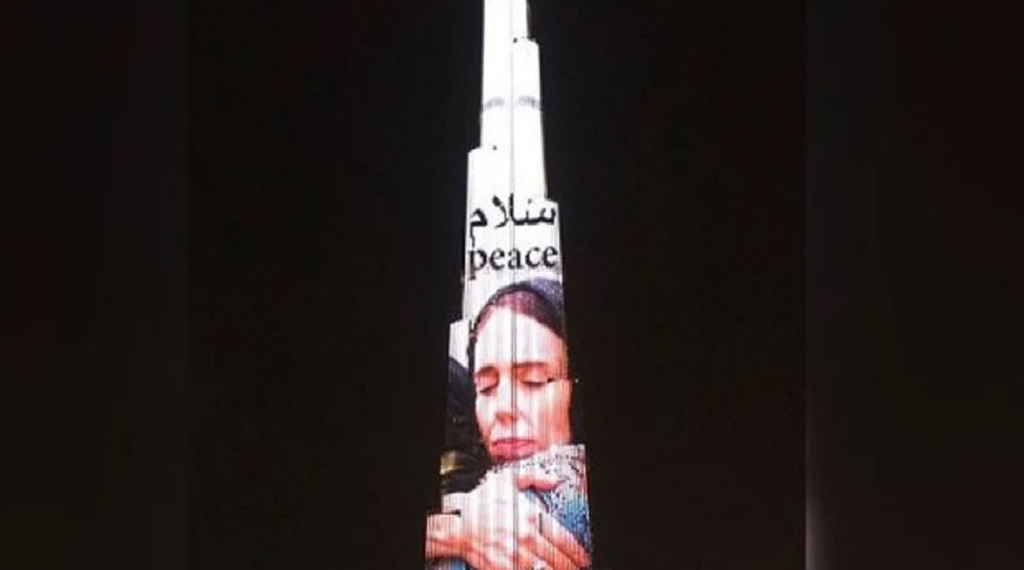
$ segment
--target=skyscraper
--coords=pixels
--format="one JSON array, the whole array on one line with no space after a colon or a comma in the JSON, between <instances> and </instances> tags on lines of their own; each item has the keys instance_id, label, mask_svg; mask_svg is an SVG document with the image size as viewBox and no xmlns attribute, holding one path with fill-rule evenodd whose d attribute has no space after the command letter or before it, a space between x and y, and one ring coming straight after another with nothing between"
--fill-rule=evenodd
<instances>
[{"instance_id":1,"label":"skyscraper","mask_svg":"<svg viewBox=\"0 0 1024 570\"><path fill-rule=\"evenodd\" d=\"M480 570L589 568L592 546L579 381L572 375L566 331L558 205L547 198L542 125L539 48L530 35L530 14L527 0L484 0L483 68L479 147L469 152L462 317L450 325L447 425L441 463L441 507L427 517L425 557L427 568Z\"/></svg>"}]
</instances>

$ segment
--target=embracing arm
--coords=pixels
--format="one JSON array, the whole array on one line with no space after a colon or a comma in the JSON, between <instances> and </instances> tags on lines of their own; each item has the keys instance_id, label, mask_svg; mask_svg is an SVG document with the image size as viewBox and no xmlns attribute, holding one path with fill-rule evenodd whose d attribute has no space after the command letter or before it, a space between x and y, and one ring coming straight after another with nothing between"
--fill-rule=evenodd
<instances>
[{"instance_id":1,"label":"embracing arm","mask_svg":"<svg viewBox=\"0 0 1024 570\"><path fill-rule=\"evenodd\" d=\"M463 546L460 517L456 514L441 513L428 516L427 523L425 555L427 560L442 558L460 557L463 550Z\"/></svg>"},{"instance_id":2,"label":"embracing arm","mask_svg":"<svg viewBox=\"0 0 1024 570\"><path fill-rule=\"evenodd\" d=\"M557 481L523 473L516 477L510 473L482 485L470 493L447 495L446 499L448 512L428 516L425 559L460 558L477 570L504 570L516 567L530 568L539 563L552 570L576 570L589 566L588 556L569 531L529 500L516 498L518 491L528 487L551 488Z\"/></svg>"}]
</instances>

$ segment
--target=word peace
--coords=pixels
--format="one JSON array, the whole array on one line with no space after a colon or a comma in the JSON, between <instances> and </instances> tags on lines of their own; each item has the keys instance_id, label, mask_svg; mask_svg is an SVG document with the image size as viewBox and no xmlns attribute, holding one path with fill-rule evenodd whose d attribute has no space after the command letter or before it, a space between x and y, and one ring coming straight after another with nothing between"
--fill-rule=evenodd
<instances>
[{"instance_id":1,"label":"word peace","mask_svg":"<svg viewBox=\"0 0 1024 570\"><path fill-rule=\"evenodd\" d=\"M469 279L475 279L477 272L488 267L494 270L508 269L515 270L527 268L534 269L541 267L552 268L558 267L558 250L553 246L549 246L543 249L539 247L532 247L523 252L516 247L508 250L497 248L488 253L481 249L472 249L468 251L469 271Z\"/></svg>"}]
</instances>

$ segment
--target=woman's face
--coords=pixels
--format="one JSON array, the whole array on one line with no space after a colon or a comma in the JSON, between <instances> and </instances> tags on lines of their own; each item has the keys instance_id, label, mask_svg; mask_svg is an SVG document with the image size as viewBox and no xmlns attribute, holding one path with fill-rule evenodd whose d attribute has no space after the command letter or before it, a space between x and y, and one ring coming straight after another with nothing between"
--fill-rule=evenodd
<instances>
[{"instance_id":1,"label":"woman's face","mask_svg":"<svg viewBox=\"0 0 1024 570\"><path fill-rule=\"evenodd\" d=\"M569 412L572 382L564 381L567 371L567 355L565 343L552 330L530 317L502 307L492 313L478 332L474 357L476 369L474 379L477 392L476 415L481 434L493 461L498 463L526 457L555 445L569 443L571 439Z\"/></svg>"}]
</instances>

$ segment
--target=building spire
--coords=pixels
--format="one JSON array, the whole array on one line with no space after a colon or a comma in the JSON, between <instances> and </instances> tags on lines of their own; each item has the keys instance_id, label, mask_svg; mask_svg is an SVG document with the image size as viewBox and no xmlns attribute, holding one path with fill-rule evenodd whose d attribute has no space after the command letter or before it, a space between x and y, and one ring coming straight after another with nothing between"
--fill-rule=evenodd
<instances>
[{"instance_id":1,"label":"building spire","mask_svg":"<svg viewBox=\"0 0 1024 570\"><path fill-rule=\"evenodd\" d=\"M496 150L509 162L508 185L517 194L541 197L546 195L542 128L539 47L530 37L529 22L529 7L526 0L484 0L483 74L480 125L480 143L482 148Z\"/></svg>"},{"instance_id":2,"label":"building spire","mask_svg":"<svg viewBox=\"0 0 1024 570\"><path fill-rule=\"evenodd\" d=\"M473 570L473 565L551 568L571 562L574 568L589 568L592 549L586 470L578 379L571 377L565 321L559 205L547 198L541 113L539 46L530 36L527 0L484 0L483 71L479 145L468 156L462 316L450 324L447 426L440 466L441 490L440 510L427 517L425 555L428 570ZM519 489L513 476L531 471L556 475L559 481L556 489ZM557 550L535 548L554 536L563 537Z\"/></svg>"}]
</instances>

